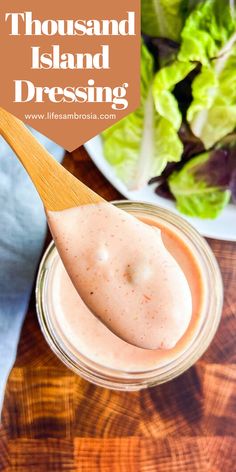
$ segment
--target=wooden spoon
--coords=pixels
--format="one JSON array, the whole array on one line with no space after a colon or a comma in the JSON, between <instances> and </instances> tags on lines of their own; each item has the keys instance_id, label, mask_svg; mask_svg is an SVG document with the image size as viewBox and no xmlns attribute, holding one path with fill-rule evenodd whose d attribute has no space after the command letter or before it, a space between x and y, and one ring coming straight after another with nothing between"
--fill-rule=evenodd
<instances>
[{"instance_id":1,"label":"wooden spoon","mask_svg":"<svg viewBox=\"0 0 236 472\"><path fill-rule=\"evenodd\" d=\"M101 197L81 182L59 164L35 138L21 121L0 107L0 133L14 151L25 168L33 182L40 196L46 210L53 211L58 211L85 204L98 203L104 201Z\"/></svg>"},{"instance_id":2,"label":"wooden spoon","mask_svg":"<svg viewBox=\"0 0 236 472\"><path fill-rule=\"evenodd\" d=\"M43 202L52 232L57 242L57 248L67 271L78 292L95 315L112 331L122 339L139 347L150 349L162 347L172 319L168 312L174 313L176 300L177 308L182 302L184 315L184 321L176 332L177 337L182 334L182 328L187 326L191 317L191 295L187 280L178 265L167 252L159 235L157 239L157 250L153 266L156 273L162 267L169 267L162 272L166 276L159 279L162 289L150 298L154 313L160 302L160 291L170 292L169 303L166 296L165 306L159 305L164 313L160 317L151 316L149 304L145 309L140 301L145 293L145 287L150 292L149 280L141 279L137 289L138 296L132 294L131 301L139 316L123 316L127 311L120 312L121 307L118 299L115 282L110 285L110 280L104 276L109 272L103 271L101 279L93 277L97 284L101 282L97 296L90 292L93 271L88 273L87 263L88 259L92 266L97 253L89 259L90 255L83 262L79 258L90 252L90 246L78 244L78 233L85 239L82 231L71 231L70 220L66 220L65 213L70 216L71 212L65 212L62 217L55 213L82 205L104 203L102 198L74 177L59 164L52 157L38 142L19 119L0 108L0 132L15 152L31 178ZM132 248L132 228L136 237L134 241L134 250L128 254L132 262L137 254L142 263L133 261L131 265L134 277L145 269L145 257L140 259L140 252L136 250L143 235L146 242L141 248L145 254L152 245L153 233L137 231L135 221L133 226L127 223L120 231L128 227L125 243ZM127 277L126 272L126 259L121 258L121 264L117 266L123 276L121 293L126 294ZM105 236L110 235L110 225L116 222L116 216L111 216L107 221ZM155 293L156 278L151 270L151 293ZM96 250L97 236L93 231L92 245ZM91 217L85 231L90 232L89 226L95 217L93 212ZM165 328L158 329L162 319L166 320ZM178 279L179 283L177 294L173 282ZM107 305L105 310L101 302L101 298L106 300ZM108 215L112 207L105 203L104 207L109 208ZM67 248L65 244L71 245L72 251ZM84 224L83 216L78 222ZM118 219L120 224L120 215L117 209ZM96 264L94 274L98 271ZM107 297L108 290L112 293ZM122 246L126 251L127 245Z\"/></svg>"}]
</instances>

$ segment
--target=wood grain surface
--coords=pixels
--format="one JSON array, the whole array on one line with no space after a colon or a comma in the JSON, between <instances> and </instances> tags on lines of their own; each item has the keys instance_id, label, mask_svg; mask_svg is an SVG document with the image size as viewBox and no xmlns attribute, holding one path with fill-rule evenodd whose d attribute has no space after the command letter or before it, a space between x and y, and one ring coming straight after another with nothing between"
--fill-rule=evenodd
<instances>
[{"instance_id":1,"label":"wood grain surface","mask_svg":"<svg viewBox=\"0 0 236 472\"><path fill-rule=\"evenodd\" d=\"M236 352L235 343L236 321L236 243L209 240L210 244L219 262L222 271L225 289L225 298L222 321L213 342L202 358L190 369L178 378L164 385L144 391L132 393L116 392L96 387L80 378L65 367L49 349L40 331L35 312L35 303L33 295L23 328L16 361L7 385L0 432L0 471L9 472L111 472L236 472ZM116 190L112 188L94 166L83 149L66 156L65 166L107 200L120 198Z\"/></svg>"}]
</instances>

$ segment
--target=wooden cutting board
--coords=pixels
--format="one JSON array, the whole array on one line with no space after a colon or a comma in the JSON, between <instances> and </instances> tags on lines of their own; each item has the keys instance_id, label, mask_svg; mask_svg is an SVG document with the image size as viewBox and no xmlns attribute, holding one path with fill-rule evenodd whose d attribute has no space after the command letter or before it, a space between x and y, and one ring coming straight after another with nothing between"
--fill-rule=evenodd
<instances>
[{"instance_id":1,"label":"wooden cutting board","mask_svg":"<svg viewBox=\"0 0 236 472\"><path fill-rule=\"evenodd\" d=\"M94 386L75 375L62 364L49 349L39 329L35 311L35 302L33 297L23 328L16 361L8 382L0 430L0 471L11 472L150 472L236 472L236 346L236 243L209 240L210 244L221 266L225 288L225 299L222 322L213 343L198 363L181 376L170 383L147 390L133 393L114 392ZM65 158L65 165L78 177L109 201L120 197L94 166L82 148Z\"/></svg>"}]
</instances>

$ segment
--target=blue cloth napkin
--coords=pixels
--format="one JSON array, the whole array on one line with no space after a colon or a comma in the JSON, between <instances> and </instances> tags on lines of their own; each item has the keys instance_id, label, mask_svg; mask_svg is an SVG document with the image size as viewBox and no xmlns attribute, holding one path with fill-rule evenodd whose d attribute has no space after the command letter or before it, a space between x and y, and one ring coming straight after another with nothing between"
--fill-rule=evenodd
<instances>
[{"instance_id":1,"label":"blue cloth napkin","mask_svg":"<svg viewBox=\"0 0 236 472\"><path fill-rule=\"evenodd\" d=\"M21 328L28 305L36 270L42 251L46 230L46 221L43 206L37 193L31 181L26 172L4 140L0 136L0 414L4 396L4 392L7 379L14 362ZM44 136L34 130L30 130L36 137L59 162L63 159L64 150Z\"/></svg>"}]
</instances>

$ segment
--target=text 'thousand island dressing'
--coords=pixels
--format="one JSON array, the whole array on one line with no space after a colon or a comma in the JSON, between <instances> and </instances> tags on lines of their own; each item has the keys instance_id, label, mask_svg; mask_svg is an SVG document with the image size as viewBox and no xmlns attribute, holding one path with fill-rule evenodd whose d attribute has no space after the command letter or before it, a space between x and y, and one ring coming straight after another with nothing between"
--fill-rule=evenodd
<instances>
[{"instance_id":1,"label":"text 'thousand island dressing'","mask_svg":"<svg viewBox=\"0 0 236 472\"><path fill-rule=\"evenodd\" d=\"M156 228L137 219L133 216L107 203L101 203L92 205L85 205L60 212L48 212L47 215L51 231L61 258L74 286L86 305L83 309L89 313L88 308L114 333L127 342L145 349L172 349L182 337L188 328L192 314L192 300L191 291L186 275L179 264L163 243L160 229ZM61 268L65 288L69 305L77 295L72 289L70 281ZM88 317L88 332L91 321ZM95 326L99 321L94 319ZM71 305L70 312L74 311Z\"/></svg>"}]
</instances>

